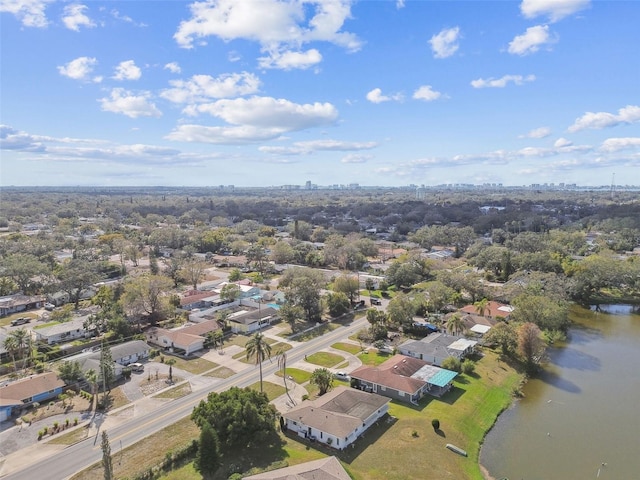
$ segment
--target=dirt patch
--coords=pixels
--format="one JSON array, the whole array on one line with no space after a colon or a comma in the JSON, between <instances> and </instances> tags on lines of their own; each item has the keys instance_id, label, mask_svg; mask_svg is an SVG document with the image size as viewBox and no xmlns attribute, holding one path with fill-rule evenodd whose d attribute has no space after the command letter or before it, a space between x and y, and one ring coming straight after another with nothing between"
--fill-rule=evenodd
<instances>
[{"instance_id":1,"label":"dirt patch","mask_svg":"<svg viewBox=\"0 0 640 480\"><path fill-rule=\"evenodd\" d=\"M145 380L140 383L140 388L143 395L147 396L152 395L172 385L173 384L181 382L184 379L174 376L173 377L173 382L169 382L168 375L158 375L158 377L152 376L151 380Z\"/></svg>"}]
</instances>

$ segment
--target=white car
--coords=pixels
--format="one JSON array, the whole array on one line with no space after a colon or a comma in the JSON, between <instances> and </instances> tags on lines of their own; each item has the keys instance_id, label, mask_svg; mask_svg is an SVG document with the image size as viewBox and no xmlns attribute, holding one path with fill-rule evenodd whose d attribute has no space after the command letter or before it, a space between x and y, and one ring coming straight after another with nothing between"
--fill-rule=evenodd
<instances>
[{"instance_id":1,"label":"white car","mask_svg":"<svg viewBox=\"0 0 640 480\"><path fill-rule=\"evenodd\" d=\"M350 380L350 376L346 373L341 371L339 372L334 373L334 377L337 379L345 381L349 381Z\"/></svg>"}]
</instances>

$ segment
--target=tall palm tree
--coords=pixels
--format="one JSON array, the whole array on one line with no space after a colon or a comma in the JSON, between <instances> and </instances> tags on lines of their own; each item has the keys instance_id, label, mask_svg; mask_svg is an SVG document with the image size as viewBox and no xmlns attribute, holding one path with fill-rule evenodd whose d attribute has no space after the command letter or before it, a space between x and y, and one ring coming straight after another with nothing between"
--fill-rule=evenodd
<instances>
[{"instance_id":1,"label":"tall palm tree","mask_svg":"<svg viewBox=\"0 0 640 480\"><path fill-rule=\"evenodd\" d=\"M286 365L287 367L287 357L286 353L283 349L279 349L276 353L278 361L278 367L282 372L283 376L283 380L285 388L286 394L290 401L294 404L294 401L289 393L287 382Z\"/></svg>"},{"instance_id":2,"label":"tall palm tree","mask_svg":"<svg viewBox=\"0 0 640 480\"><path fill-rule=\"evenodd\" d=\"M262 362L266 359L271 357L271 346L266 341L262 333L258 332L246 343L246 359L248 360L253 357L256 365L259 365L260 375L260 391L263 392L263 385Z\"/></svg>"},{"instance_id":3,"label":"tall palm tree","mask_svg":"<svg viewBox=\"0 0 640 480\"><path fill-rule=\"evenodd\" d=\"M485 298L474 303L474 306L478 315L483 316L487 313L489 305L489 301Z\"/></svg>"},{"instance_id":4,"label":"tall palm tree","mask_svg":"<svg viewBox=\"0 0 640 480\"><path fill-rule=\"evenodd\" d=\"M31 356L31 337L29 333L26 329L22 328L10 332L5 340L5 347L12 355L14 363L14 369L17 371L16 353L18 358L22 359L22 365L21 369L24 370L28 361ZM28 355L25 354L25 350L27 350Z\"/></svg>"},{"instance_id":5,"label":"tall palm tree","mask_svg":"<svg viewBox=\"0 0 640 480\"><path fill-rule=\"evenodd\" d=\"M18 352L18 345L15 337L10 334L3 340L3 346L8 353L11 357L14 365L14 370L17 375L17 369L16 356Z\"/></svg>"},{"instance_id":6,"label":"tall palm tree","mask_svg":"<svg viewBox=\"0 0 640 480\"><path fill-rule=\"evenodd\" d=\"M92 403L91 407L93 410L94 404L94 400L97 396L96 394L98 382L98 375L95 369L89 369L84 375L86 380L89 384L91 389L92 397Z\"/></svg>"},{"instance_id":7,"label":"tall palm tree","mask_svg":"<svg viewBox=\"0 0 640 480\"><path fill-rule=\"evenodd\" d=\"M446 330L456 335L463 331L464 327L463 321L460 315L456 313L449 318L446 323Z\"/></svg>"}]
</instances>

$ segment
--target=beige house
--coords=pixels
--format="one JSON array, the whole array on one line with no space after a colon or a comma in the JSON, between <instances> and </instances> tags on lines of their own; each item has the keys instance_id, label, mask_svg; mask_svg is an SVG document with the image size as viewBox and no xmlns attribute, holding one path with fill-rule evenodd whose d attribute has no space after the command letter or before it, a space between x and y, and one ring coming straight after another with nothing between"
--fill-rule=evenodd
<instances>
[{"instance_id":1,"label":"beige house","mask_svg":"<svg viewBox=\"0 0 640 480\"><path fill-rule=\"evenodd\" d=\"M243 480L352 480L335 456L328 457L296 465L244 477Z\"/></svg>"}]
</instances>

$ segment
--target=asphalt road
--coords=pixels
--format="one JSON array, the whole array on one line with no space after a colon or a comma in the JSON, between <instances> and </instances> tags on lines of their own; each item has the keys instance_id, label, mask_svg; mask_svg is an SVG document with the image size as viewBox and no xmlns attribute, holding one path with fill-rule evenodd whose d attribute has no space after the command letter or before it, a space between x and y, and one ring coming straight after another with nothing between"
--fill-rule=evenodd
<instances>
[{"instance_id":1,"label":"asphalt road","mask_svg":"<svg viewBox=\"0 0 640 480\"><path fill-rule=\"evenodd\" d=\"M109 438L113 456L116 457L119 450L127 447L191 414L194 407L212 391L221 392L233 386L246 387L259 380L259 369L253 368L228 378L210 388L195 392L167 403L147 414L132 418L124 424L116 426L108 430ZM65 479L93 464L101 460L100 434L68 447L51 456L26 465L20 470L3 477L8 480ZM292 364L310 354L328 347L332 344L353 334L367 324L366 318L362 318L345 327L340 327L322 336L300 345L287 352L287 363ZM277 362L265 361L263 365L263 377L273 373L278 369Z\"/></svg>"}]
</instances>

